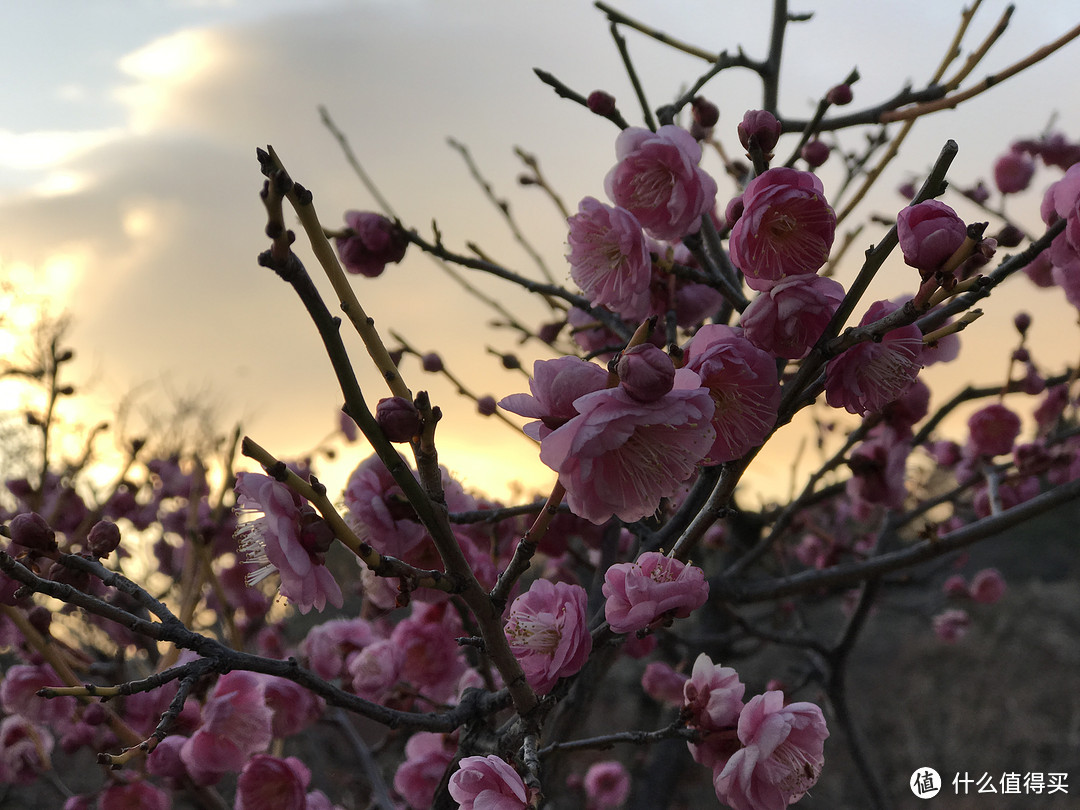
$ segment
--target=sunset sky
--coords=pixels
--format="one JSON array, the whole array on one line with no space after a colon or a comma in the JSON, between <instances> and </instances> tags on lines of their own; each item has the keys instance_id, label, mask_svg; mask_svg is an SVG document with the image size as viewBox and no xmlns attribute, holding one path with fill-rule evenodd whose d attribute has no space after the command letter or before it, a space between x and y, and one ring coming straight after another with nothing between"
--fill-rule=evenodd
<instances>
[{"instance_id":1,"label":"sunset sky","mask_svg":"<svg viewBox=\"0 0 1080 810\"><path fill-rule=\"evenodd\" d=\"M375 207L318 117L317 106L326 105L403 221L430 237L433 218L452 250L474 241L496 260L530 275L536 272L446 141L451 136L468 147L558 279L566 279L565 223L542 193L514 185L521 168L513 146L537 154L550 181L572 209L584 195L603 197L603 177L614 162L614 126L553 94L531 71L541 66L584 94L600 87L614 94L632 124L641 118L603 15L586 2L467 0L85 0L0 5L4 86L0 118L0 275L14 283L23 301L48 297L51 312L73 315L74 376L90 407L107 416L120 399L136 389L148 407L170 396L200 395L217 404L224 433L239 419L252 437L282 457L302 453L334 429L340 396L315 331L289 289L254 260L267 247L255 147L272 143L294 177L312 190L323 224L336 228L345 209ZM853 0L807 0L792 11L817 11L813 21L789 28L781 106L788 115L806 116L822 93L858 66L854 107L866 106L928 77L953 34L961 2L870 3ZM1017 137L1038 135L1049 124L1080 140L1079 41L1009 83L954 112L942 112L922 122L862 213L893 217L903 203L894 188L926 171L947 137L961 145L951 176L956 187L990 179L992 161ZM424 351L439 350L447 366L478 394L501 396L525 389L524 376L505 370L485 347L517 351L512 334L488 327L492 312L468 297L429 260L415 251L377 280L355 279L359 296L391 345L390 328ZM443 461L470 485L504 497L508 481L548 487L554 476L539 465L529 441L494 420L485 421L445 383L406 361L402 371L413 390L428 388L446 414L439 441ZM1080 355L1075 309L1018 278L1011 292L986 306L989 315L967 333L963 367L931 370L942 399L952 395L967 375L982 383L1000 381L1016 307L1033 312L1034 359L1053 371ZM616 8L703 48L765 54L769 3L617 0ZM974 75L1000 70L1077 24L1074 0L1020 2L1009 29ZM652 107L678 96L708 65L625 31ZM716 136L736 154L735 126L746 109L760 105L759 86L751 75L731 70L702 91L722 109ZM469 276L521 317L536 323L545 310L506 282ZM1059 175L1039 170L1030 193L1007 203L1009 212L1035 231L1041 191ZM911 290L912 274L896 256L871 291L871 300ZM352 335L349 347L371 405L385 393ZM969 52L995 23L1006 3L986 1L964 45ZM734 190L713 154L703 164L719 178L721 211ZM783 479L785 458L764 457L758 474ZM885 229L872 224L861 237L868 247ZM315 276L319 269L302 243L297 249ZM850 131L840 138L851 149L864 137ZM837 174L827 165L822 171L827 193ZM858 267L850 262L838 275L846 283ZM969 220L981 217L947 197ZM8 311L17 333L21 313ZM522 357L546 356L526 347Z\"/></svg>"}]
</instances>

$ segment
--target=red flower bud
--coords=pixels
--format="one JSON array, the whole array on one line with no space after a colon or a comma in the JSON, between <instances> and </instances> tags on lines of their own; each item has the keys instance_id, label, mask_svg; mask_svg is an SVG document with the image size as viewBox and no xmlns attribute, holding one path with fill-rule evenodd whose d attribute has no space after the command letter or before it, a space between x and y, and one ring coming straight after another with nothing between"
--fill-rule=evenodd
<instances>
[{"instance_id":1,"label":"red flower bud","mask_svg":"<svg viewBox=\"0 0 1080 810\"><path fill-rule=\"evenodd\" d=\"M830 104L840 106L845 105L851 102L853 98L853 92L850 84L845 83L837 85L830 89L826 95L826 101Z\"/></svg>"},{"instance_id":2,"label":"red flower bud","mask_svg":"<svg viewBox=\"0 0 1080 810\"><path fill-rule=\"evenodd\" d=\"M89 551L99 558L107 557L111 552L117 549L121 541L121 533L116 524L106 520L100 520L92 527L87 536L87 546Z\"/></svg>"},{"instance_id":3,"label":"red flower bud","mask_svg":"<svg viewBox=\"0 0 1080 810\"><path fill-rule=\"evenodd\" d=\"M57 549L57 545L54 532L45 519L36 513L21 513L12 519L8 527L11 539L15 543L30 549L41 551L52 551Z\"/></svg>"},{"instance_id":4,"label":"red flower bud","mask_svg":"<svg viewBox=\"0 0 1080 810\"><path fill-rule=\"evenodd\" d=\"M382 399L378 402L376 409L376 420L389 441L401 443L410 441L420 431L421 423L419 412L413 403L404 398L396 396Z\"/></svg>"},{"instance_id":5,"label":"red flower bud","mask_svg":"<svg viewBox=\"0 0 1080 810\"><path fill-rule=\"evenodd\" d=\"M616 99L610 94L601 90L596 90L589 94L586 104L589 110L597 115L606 116L613 114L616 109Z\"/></svg>"},{"instance_id":6,"label":"red flower bud","mask_svg":"<svg viewBox=\"0 0 1080 810\"><path fill-rule=\"evenodd\" d=\"M439 355L433 352L422 356L421 360L423 369L428 372L441 372L444 368L443 363Z\"/></svg>"},{"instance_id":7,"label":"red flower bud","mask_svg":"<svg viewBox=\"0 0 1080 810\"><path fill-rule=\"evenodd\" d=\"M815 139L806 143L801 150L800 155L811 169L816 168L825 163L829 156L831 150L829 146L820 140Z\"/></svg>"},{"instance_id":8,"label":"red flower bud","mask_svg":"<svg viewBox=\"0 0 1080 810\"><path fill-rule=\"evenodd\" d=\"M761 149L764 154L769 154L775 147L781 133L781 124L771 113L761 110L752 110L746 112L742 121L737 128L740 142L749 152L752 141Z\"/></svg>"},{"instance_id":9,"label":"red flower bud","mask_svg":"<svg viewBox=\"0 0 1080 810\"><path fill-rule=\"evenodd\" d=\"M669 356L662 350L651 344L643 344L630 348L622 353L617 363L616 369L623 389L634 399L641 402L655 402L673 389L675 369Z\"/></svg>"},{"instance_id":10,"label":"red flower bud","mask_svg":"<svg viewBox=\"0 0 1080 810\"><path fill-rule=\"evenodd\" d=\"M691 103L691 109L694 122L705 129L715 126L718 121L720 113L716 105L701 96L696 96Z\"/></svg>"}]
</instances>

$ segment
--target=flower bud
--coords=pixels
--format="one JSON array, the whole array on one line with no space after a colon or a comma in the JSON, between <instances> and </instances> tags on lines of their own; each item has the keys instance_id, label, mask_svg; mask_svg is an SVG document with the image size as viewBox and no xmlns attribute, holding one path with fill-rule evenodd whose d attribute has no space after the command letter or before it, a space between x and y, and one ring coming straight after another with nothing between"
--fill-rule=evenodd
<instances>
[{"instance_id":1,"label":"flower bud","mask_svg":"<svg viewBox=\"0 0 1080 810\"><path fill-rule=\"evenodd\" d=\"M897 188L897 192L906 200L910 200L914 198L917 192L917 189L915 185L912 181L906 181Z\"/></svg>"},{"instance_id":2,"label":"flower bud","mask_svg":"<svg viewBox=\"0 0 1080 810\"><path fill-rule=\"evenodd\" d=\"M992 604L1000 600L1006 591L1006 584L998 569L988 568L979 571L972 578L970 588L970 595L974 601L984 604Z\"/></svg>"},{"instance_id":3,"label":"flower bud","mask_svg":"<svg viewBox=\"0 0 1080 810\"><path fill-rule=\"evenodd\" d=\"M746 112L742 121L737 128L740 143L749 151L753 142L765 154L771 153L778 141L781 131L781 125L774 115L764 110L752 110Z\"/></svg>"},{"instance_id":4,"label":"flower bud","mask_svg":"<svg viewBox=\"0 0 1080 810\"><path fill-rule=\"evenodd\" d=\"M106 520L100 520L92 527L87 536L87 546L90 552L99 558L105 558L113 551L117 549L121 541L121 533L116 524Z\"/></svg>"},{"instance_id":5,"label":"flower bud","mask_svg":"<svg viewBox=\"0 0 1080 810\"><path fill-rule=\"evenodd\" d=\"M350 231L349 235L336 238L336 246L343 265L348 272L369 277L378 277L384 270L387 263L399 263L404 256L408 243L407 236L399 226L382 215L370 212L348 211L345 215L345 221Z\"/></svg>"},{"instance_id":6,"label":"flower bud","mask_svg":"<svg viewBox=\"0 0 1080 810\"><path fill-rule=\"evenodd\" d=\"M36 513L21 513L12 519L8 527L11 539L15 543L30 549L41 551L52 551L57 549L55 533L42 516Z\"/></svg>"},{"instance_id":7,"label":"flower bud","mask_svg":"<svg viewBox=\"0 0 1080 810\"><path fill-rule=\"evenodd\" d=\"M48 637L51 624L52 613L49 609L41 605L35 605L26 613L28 622L43 636Z\"/></svg>"},{"instance_id":8,"label":"flower bud","mask_svg":"<svg viewBox=\"0 0 1080 810\"><path fill-rule=\"evenodd\" d=\"M1025 335L1028 329L1030 328L1032 321L1030 314L1026 312L1019 312L1014 317L1014 326L1021 335Z\"/></svg>"},{"instance_id":9,"label":"flower bud","mask_svg":"<svg viewBox=\"0 0 1080 810\"><path fill-rule=\"evenodd\" d=\"M1027 188L1034 174L1035 168L1034 160L1027 154L1019 151L1009 151L997 159L994 165L994 180L999 191L1003 194L1017 193Z\"/></svg>"},{"instance_id":10,"label":"flower bud","mask_svg":"<svg viewBox=\"0 0 1080 810\"><path fill-rule=\"evenodd\" d=\"M1024 235L1022 231L1014 225L1006 224L1000 230L994 237L999 245L1004 248L1011 248L1016 247L1024 240Z\"/></svg>"},{"instance_id":11,"label":"flower bud","mask_svg":"<svg viewBox=\"0 0 1080 810\"><path fill-rule=\"evenodd\" d=\"M382 399L378 403L376 409L376 420L389 441L401 443L410 441L420 431L421 423L419 412L413 403L404 398L396 396Z\"/></svg>"},{"instance_id":12,"label":"flower bud","mask_svg":"<svg viewBox=\"0 0 1080 810\"><path fill-rule=\"evenodd\" d=\"M586 104L589 110L595 114L603 116L608 116L614 113L616 109L616 99L610 94L601 90L596 90L589 94Z\"/></svg>"},{"instance_id":13,"label":"flower bud","mask_svg":"<svg viewBox=\"0 0 1080 810\"><path fill-rule=\"evenodd\" d=\"M907 265L917 268L925 278L940 269L964 242L967 235L966 226L952 208L936 200L928 200L902 210L898 216L897 225L899 242Z\"/></svg>"},{"instance_id":14,"label":"flower bud","mask_svg":"<svg viewBox=\"0 0 1080 810\"><path fill-rule=\"evenodd\" d=\"M512 354L506 354L501 356L501 360L503 367L509 370L521 369L521 363L517 356Z\"/></svg>"},{"instance_id":15,"label":"flower bud","mask_svg":"<svg viewBox=\"0 0 1080 810\"><path fill-rule=\"evenodd\" d=\"M825 163L829 156L831 150L829 146L822 141L817 139L813 139L806 143L801 150L800 155L811 169L816 168Z\"/></svg>"},{"instance_id":16,"label":"flower bud","mask_svg":"<svg viewBox=\"0 0 1080 810\"><path fill-rule=\"evenodd\" d=\"M986 203L989 198L990 192L981 180L974 187L965 190L961 188L960 193L980 205Z\"/></svg>"},{"instance_id":17,"label":"flower bud","mask_svg":"<svg viewBox=\"0 0 1080 810\"><path fill-rule=\"evenodd\" d=\"M846 83L842 83L831 88L826 95L826 100L830 105L842 106L851 102L853 98L853 92L850 84Z\"/></svg>"},{"instance_id":18,"label":"flower bud","mask_svg":"<svg viewBox=\"0 0 1080 810\"><path fill-rule=\"evenodd\" d=\"M477 409L480 414L486 416L491 416L496 412L497 404L493 396L487 395L480 397L477 401Z\"/></svg>"},{"instance_id":19,"label":"flower bud","mask_svg":"<svg viewBox=\"0 0 1080 810\"><path fill-rule=\"evenodd\" d=\"M719 110L716 105L701 96L696 96L691 103L691 109L694 122L704 129L708 129L716 125L720 115Z\"/></svg>"},{"instance_id":20,"label":"flower bud","mask_svg":"<svg viewBox=\"0 0 1080 810\"><path fill-rule=\"evenodd\" d=\"M443 363L440 357L437 353L432 352L424 355L421 358L422 368L428 372L441 372L444 368Z\"/></svg>"},{"instance_id":21,"label":"flower bud","mask_svg":"<svg viewBox=\"0 0 1080 810\"><path fill-rule=\"evenodd\" d=\"M554 343L562 329L566 324L566 320L556 322L548 323L541 325L537 335L540 340L550 345Z\"/></svg>"},{"instance_id":22,"label":"flower bud","mask_svg":"<svg viewBox=\"0 0 1080 810\"><path fill-rule=\"evenodd\" d=\"M616 370L623 388L629 396L640 402L652 402L659 399L673 389L675 369L669 356L662 350L651 344L642 344L624 351L617 362Z\"/></svg>"}]
</instances>

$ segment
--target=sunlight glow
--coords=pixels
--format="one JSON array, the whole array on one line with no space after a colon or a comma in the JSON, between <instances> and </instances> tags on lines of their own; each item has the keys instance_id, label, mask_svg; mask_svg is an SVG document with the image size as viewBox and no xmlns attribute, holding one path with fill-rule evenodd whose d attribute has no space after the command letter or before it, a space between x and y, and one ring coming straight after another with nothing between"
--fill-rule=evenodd
<instances>
[{"instance_id":1,"label":"sunlight glow","mask_svg":"<svg viewBox=\"0 0 1080 810\"><path fill-rule=\"evenodd\" d=\"M0 167L21 170L34 170L58 166L86 152L118 138L121 131L117 129L78 131L45 131L18 133L7 130L0 130Z\"/></svg>"}]
</instances>

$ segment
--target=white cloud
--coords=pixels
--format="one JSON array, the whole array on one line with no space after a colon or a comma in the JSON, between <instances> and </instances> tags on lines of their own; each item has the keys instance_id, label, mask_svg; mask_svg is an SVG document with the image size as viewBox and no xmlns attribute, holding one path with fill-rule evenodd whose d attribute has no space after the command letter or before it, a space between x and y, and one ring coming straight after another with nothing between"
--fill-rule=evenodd
<instances>
[{"instance_id":1,"label":"white cloud","mask_svg":"<svg viewBox=\"0 0 1080 810\"><path fill-rule=\"evenodd\" d=\"M26 171L47 169L61 166L91 150L118 139L123 133L118 128L92 131L46 131L19 133L0 129L0 167Z\"/></svg>"}]
</instances>

